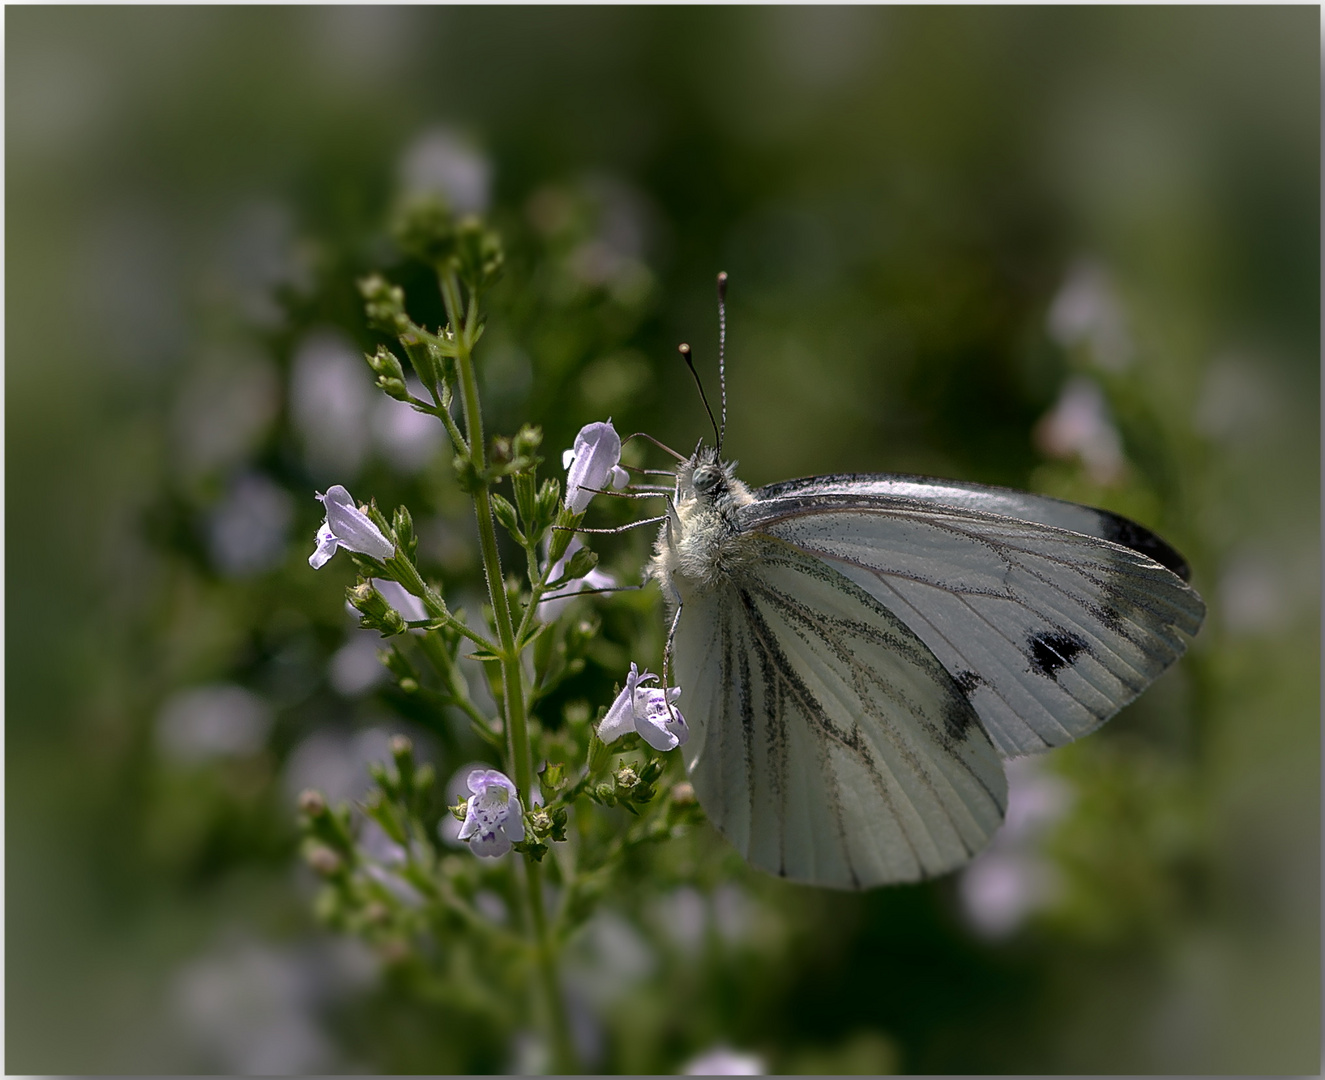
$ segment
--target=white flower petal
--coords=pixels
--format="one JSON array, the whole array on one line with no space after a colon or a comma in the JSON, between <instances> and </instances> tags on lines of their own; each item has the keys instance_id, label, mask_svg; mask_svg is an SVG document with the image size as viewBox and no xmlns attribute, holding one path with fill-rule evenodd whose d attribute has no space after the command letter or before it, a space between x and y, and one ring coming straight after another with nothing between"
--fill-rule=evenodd
<instances>
[{"instance_id":1,"label":"white flower petal","mask_svg":"<svg viewBox=\"0 0 1325 1080\"><path fill-rule=\"evenodd\" d=\"M497 857L505 854L511 850L511 841L499 830L495 829L491 831L484 831L470 841L471 851L476 855L482 857Z\"/></svg>"},{"instance_id":2,"label":"white flower petal","mask_svg":"<svg viewBox=\"0 0 1325 1080\"><path fill-rule=\"evenodd\" d=\"M335 485L323 496L319 496L324 505L327 515L327 525L340 544L349 550L384 560L394 555L394 546L366 514L359 510L343 486Z\"/></svg>"},{"instance_id":3,"label":"white flower petal","mask_svg":"<svg viewBox=\"0 0 1325 1080\"><path fill-rule=\"evenodd\" d=\"M580 431L570 452L565 498L565 505L575 513L583 512L596 490L602 490L614 477L613 470L618 467L622 441L609 421L588 424Z\"/></svg>"},{"instance_id":4,"label":"white flower petal","mask_svg":"<svg viewBox=\"0 0 1325 1080\"><path fill-rule=\"evenodd\" d=\"M633 707L633 688L628 684L617 696L600 725L598 731L599 738L605 745L613 742L636 729Z\"/></svg>"},{"instance_id":5,"label":"white flower petal","mask_svg":"<svg viewBox=\"0 0 1325 1080\"><path fill-rule=\"evenodd\" d=\"M314 569L319 569L328 562L340 544L325 521L316 533L316 542L317 546L314 552L309 558L309 564Z\"/></svg>"},{"instance_id":6,"label":"white flower petal","mask_svg":"<svg viewBox=\"0 0 1325 1080\"><path fill-rule=\"evenodd\" d=\"M639 692L636 699L636 727L643 738L657 751L670 751L688 740L688 727L679 711L669 704L669 699L676 696L669 691L653 689Z\"/></svg>"},{"instance_id":7,"label":"white flower petal","mask_svg":"<svg viewBox=\"0 0 1325 1080\"><path fill-rule=\"evenodd\" d=\"M472 797L467 803L466 816L457 835L458 839L467 840L480 828L480 822L473 805Z\"/></svg>"}]
</instances>

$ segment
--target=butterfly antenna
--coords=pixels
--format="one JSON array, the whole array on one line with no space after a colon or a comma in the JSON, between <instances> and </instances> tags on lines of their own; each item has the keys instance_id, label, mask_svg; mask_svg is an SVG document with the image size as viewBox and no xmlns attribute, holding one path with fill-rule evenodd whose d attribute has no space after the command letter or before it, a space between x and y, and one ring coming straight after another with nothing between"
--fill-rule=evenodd
<instances>
[{"instance_id":1,"label":"butterfly antenna","mask_svg":"<svg viewBox=\"0 0 1325 1080\"><path fill-rule=\"evenodd\" d=\"M725 383L725 351L726 321L725 304L728 276L725 271L719 273L717 277L718 310L719 318L719 353L718 360L721 400L721 424L718 430L717 449L720 455L725 434L725 429L727 409Z\"/></svg>"},{"instance_id":2,"label":"butterfly antenna","mask_svg":"<svg viewBox=\"0 0 1325 1080\"><path fill-rule=\"evenodd\" d=\"M714 430L719 448L721 446L722 434L718 424L710 407L701 381L694 366L691 348L688 344L683 343L678 346L678 350L690 370L700 394L701 398Z\"/></svg>"}]
</instances>

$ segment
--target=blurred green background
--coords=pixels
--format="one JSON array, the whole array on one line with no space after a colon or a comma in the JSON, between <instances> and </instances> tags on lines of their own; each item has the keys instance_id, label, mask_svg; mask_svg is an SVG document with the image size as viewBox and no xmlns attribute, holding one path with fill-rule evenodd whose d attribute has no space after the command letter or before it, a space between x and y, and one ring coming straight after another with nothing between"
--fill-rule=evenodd
<instances>
[{"instance_id":1,"label":"blurred green background","mask_svg":"<svg viewBox=\"0 0 1325 1080\"><path fill-rule=\"evenodd\" d=\"M310 914L311 876L297 863L293 798L307 783L352 798L390 731L411 730L378 677L372 641L343 611L344 564L313 574L306 562L327 483L413 508L431 571L459 595L476 588L471 525L433 433L372 395L353 280L372 267L396 268L423 310L430 301L385 240L388 210L404 191L441 190L461 209L488 209L511 249L480 360L496 431L541 422L550 463L583 423L608 416L688 450L708 428L674 345L690 340L714 390L716 270L730 272L728 447L751 484L832 471L913 471L1031 488L1122 510L1158 530L1188 556L1211 614L1187 658L1099 734L1016 771L1015 820L975 869L940 882L841 897L769 881L733 865L591 922L569 969L582 1051L594 1070L671 1071L714 1044L756 1053L773 1072L1315 1072L1319 1065L1319 12L1306 8L150 8L6 10L6 1071L30 1073L518 1070L522 1045L489 1046L394 979L380 956L319 930ZM619 577L637 575L647 537L599 545ZM618 671L589 671L580 692L605 702Z\"/></svg>"}]
</instances>

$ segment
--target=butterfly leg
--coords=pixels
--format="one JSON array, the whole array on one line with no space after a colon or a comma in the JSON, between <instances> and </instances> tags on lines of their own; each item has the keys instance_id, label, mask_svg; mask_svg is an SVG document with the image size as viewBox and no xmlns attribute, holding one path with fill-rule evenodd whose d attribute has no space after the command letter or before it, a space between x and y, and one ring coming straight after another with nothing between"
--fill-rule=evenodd
<instances>
[{"instance_id":1,"label":"butterfly leg","mask_svg":"<svg viewBox=\"0 0 1325 1080\"><path fill-rule=\"evenodd\" d=\"M660 516L638 520L617 527L603 528L581 527L569 530L565 527L552 525L553 530L562 531L572 531L578 533L607 534L617 534L641 526L659 523L667 519L665 514Z\"/></svg>"}]
</instances>

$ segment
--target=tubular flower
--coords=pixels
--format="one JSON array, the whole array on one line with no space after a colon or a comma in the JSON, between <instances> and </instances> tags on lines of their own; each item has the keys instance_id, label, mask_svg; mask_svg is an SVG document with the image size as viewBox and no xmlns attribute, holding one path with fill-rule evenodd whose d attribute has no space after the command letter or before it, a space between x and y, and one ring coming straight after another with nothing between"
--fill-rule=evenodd
<instances>
[{"instance_id":1,"label":"tubular flower","mask_svg":"<svg viewBox=\"0 0 1325 1080\"><path fill-rule=\"evenodd\" d=\"M688 738L688 725L673 703L681 693L680 687L663 688L644 684L657 681L657 676L646 672L641 673L633 662L625 685L599 726L598 735L602 742L610 743L632 731L637 732L655 750L668 751L684 744Z\"/></svg>"},{"instance_id":2,"label":"tubular flower","mask_svg":"<svg viewBox=\"0 0 1325 1080\"><path fill-rule=\"evenodd\" d=\"M465 819L457 835L459 839L468 841L474 854L484 857L496 857L507 853L515 842L522 841L525 836L522 807L515 784L504 774L496 770L477 769L469 773L467 784L472 794L467 801Z\"/></svg>"},{"instance_id":3,"label":"tubular flower","mask_svg":"<svg viewBox=\"0 0 1325 1080\"><path fill-rule=\"evenodd\" d=\"M385 561L394 554L395 547L366 514L359 510L345 487L335 484L324 495L319 493L315 497L325 505L326 517L316 536L317 548L309 558L310 566L318 570L328 561L339 547Z\"/></svg>"},{"instance_id":4,"label":"tubular flower","mask_svg":"<svg viewBox=\"0 0 1325 1080\"><path fill-rule=\"evenodd\" d=\"M609 483L618 490L628 483L628 474L619 464L622 442L610 421L592 423L583 427L576 437L573 447L563 452L563 465L568 471L565 494L565 505L575 513L583 513L596 490L605 489Z\"/></svg>"}]
</instances>

